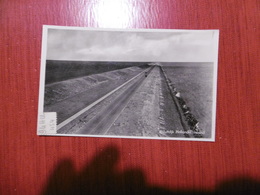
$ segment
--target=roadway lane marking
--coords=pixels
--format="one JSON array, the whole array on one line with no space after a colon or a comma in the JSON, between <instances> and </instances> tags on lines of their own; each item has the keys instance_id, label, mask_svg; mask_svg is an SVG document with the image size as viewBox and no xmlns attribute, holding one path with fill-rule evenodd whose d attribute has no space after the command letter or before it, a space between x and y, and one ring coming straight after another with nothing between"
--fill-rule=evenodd
<instances>
[{"instance_id":1,"label":"roadway lane marking","mask_svg":"<svg viewBox=\"0 0 260 195\"><path fill-rule=\"evenodd\" d=\"M116 98L111 102L94 117L93 116L93 120L89 120L83 131L77 132L85 134L86 131L90 130L89 134L104 134L104 133L110 125L110 123L113 123L115 118L117 118L117 115L119 115L133 95L136 90L145 79L145 77L139 77L139 78L135 80L128 86L119 94L118 94Z\"/></svg>"},{"instance_id":2,"label":"roadway lane marking","mask_svg":"<svg viewBox=\"0 0 260 195\"><path fill-rule=\"evenodd\" d=\"M57 126L57 130L58 130L66 125L75 119L88 110L99 103L112 94L129 83L136 78L142 74L146 71L148 70L146 69L140 73L126 82L121 85L110 92L94 102L83 109L70 117L58 125ZM150 69L152 68L151 66Z\"/></svg>"}]
</instances>

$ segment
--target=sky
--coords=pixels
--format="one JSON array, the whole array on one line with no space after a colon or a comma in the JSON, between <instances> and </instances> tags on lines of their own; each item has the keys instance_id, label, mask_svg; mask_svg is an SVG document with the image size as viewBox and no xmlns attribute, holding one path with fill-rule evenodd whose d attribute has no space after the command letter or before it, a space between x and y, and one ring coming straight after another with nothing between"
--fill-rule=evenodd
<instances>
[{"instance_id":1,"label":"sky","mask_svg":"<svg viewBox=\"0 0 260 195\"><path fill-rule=\"evenodd\" d=\"M88 61L121 61L168 62L211 62L216 60L217 52L218 31L211 30L199 31L170 30L158 31L145 31L139 30L129 31L115 30L117 31L107 30L95 30L91 29L85 30L79 29L75 30L69 29L61 29L49 28L47 38L47 60L65 60Z\"/></svg>"}]
</instances>

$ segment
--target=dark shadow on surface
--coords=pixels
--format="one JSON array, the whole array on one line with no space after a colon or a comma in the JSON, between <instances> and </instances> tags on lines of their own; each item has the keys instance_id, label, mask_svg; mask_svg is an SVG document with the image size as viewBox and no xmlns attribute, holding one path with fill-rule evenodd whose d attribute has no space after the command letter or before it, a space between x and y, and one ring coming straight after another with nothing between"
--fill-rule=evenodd
<instances>
[{"instance_id":1,"label":"dark shadow on surface","mask_svg":"<svg viewBox=\"0 0 260 195\"><path fill-rule=\"evenodd\" d=\"M228 195L233 194L240 195L244 194L249 195L255 195L260 194L260 183L250 178L238 178L233 180L225 181L216 187L215 191L202 191L194 189L186 189L173 191L156 186L149 185L142 170L138 169L129 169L123 172L116 171L116 165L119 159L119 153L116 147L109 147L100 153L78 173L75 169L71 161L72 160L63 160L55 169L47 183L46 188L43 190L42 195L86 194L93 195L136 195L140 194L143 195L149 194L156 195L197 195Z\"/></svg>"}]
</instances>

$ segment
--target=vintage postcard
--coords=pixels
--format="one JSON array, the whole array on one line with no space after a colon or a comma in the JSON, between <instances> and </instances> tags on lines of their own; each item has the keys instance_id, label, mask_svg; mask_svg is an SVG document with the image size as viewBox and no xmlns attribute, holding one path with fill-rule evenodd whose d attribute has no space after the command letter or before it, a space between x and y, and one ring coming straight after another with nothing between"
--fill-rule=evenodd
<instances>
[{"instance_id":1,"label":"vintage postcard","mask_svg":"<svg viewBox=\"0 0 260 195\"><path fill-rule=\"evenodd\" d=\"M219 30L203 30L121 29L106 29L74 27L48 26L43 26L42 52L39 99L38 122L37 135L43 135L130 138L180 140L205 141L215 141L215 135L217 68Z\"/></svg>"}]
</instances>

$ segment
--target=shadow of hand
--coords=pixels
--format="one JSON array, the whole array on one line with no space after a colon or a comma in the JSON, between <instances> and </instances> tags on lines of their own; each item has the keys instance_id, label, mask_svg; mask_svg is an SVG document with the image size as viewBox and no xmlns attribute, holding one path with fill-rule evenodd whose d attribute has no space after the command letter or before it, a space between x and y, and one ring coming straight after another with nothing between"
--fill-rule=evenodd
<instances>
[{"instance_id":1,"label":"shadow of hand","mask_svg":"<svg viewBox=\"0 0 260 195\"><path fill-rule=\"evenodd\" d=\"M116 170L116 165L119 159L119 153L116 147L108 147L94 158L91 162L86 165L80 173L77 172L74 167L71 160L62 160L56 168L49 179L46 187L43 191L42 195L56 195L79 194L102 195L140 195L152 194L167 195L173 194L180 195L199 195L203 194L211 195L215 194L217 195L244 194L251 195L260 194L260 188L259 183L251 179L241 178L221 183L214 192L206 191L200 191L192 189L188 189L173 191L154 186L149 186L143 173L142 170L136 169L129 169L121 173Z\"/></svg>"}]
</instances>

